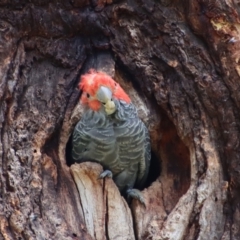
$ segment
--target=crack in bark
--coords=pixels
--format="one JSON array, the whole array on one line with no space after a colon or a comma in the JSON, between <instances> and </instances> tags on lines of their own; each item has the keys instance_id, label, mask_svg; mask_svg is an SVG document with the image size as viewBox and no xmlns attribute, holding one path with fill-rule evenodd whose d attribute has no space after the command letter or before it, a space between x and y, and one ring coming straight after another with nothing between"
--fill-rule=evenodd
<instances>
[{"instance_id":1,"label":"crack in bark","mask_svg":"<svg viewBox=\"0 0 240 240\"><path fill-rule=\"evenodd\" d=\"M162 195L161 193L162 197L162 201L164 210L167 214L168 217L169 213L167 211L164 201L164 193L162 185L162 181L160 179L159 181L161 184L161 191ZM165 222L167 220L167 216L166 219L162 222ZM162 225L163 227L163 224Z\"/></svg>"},{"instance_id":2,"label":"crack in bark","mask_svg":"<svg viewBox=\"0 0 240 240\"><path fill-rule=\"evenodd\" d=\"M78 189L76 182L74 181L76 187L79 194L79 198L81 207L82 208L83 216L86 224L85 212L84 211L83 205L81 199L81 195ZM81 177L80 180L84 186L82 179L81 181Z\"/></svg>"},{"instance_id":3,"label":"crack in bark","mask_svg":"<svg viewBox=\"0 0 240 240\"><path fill-rule=\"evenodd\" d=\"M137 232L137 228L136 224L137 226L136 219L136 218L132 209L133 208L128 205L131 211L131 215L133 220L133 231L135 239L135 240L139 238L136 236L138 236Z\"/></svg>"},{"instance_id":4,"label":"crack in bark","mask_svg":"<svg viewBox=\"0 0 240 240\"><path fill-rule=\"evenodd\" d=\"M195 216L193 216L191 221L189 222L187 230L184 237L182 238L188 240L186 237L190 237L188 236L190 228L194 225L195 227L195 231L193 232L195 232L194 236L196 236L192 239L197 239L199 235L200 231L200 225L198 221L199 217L202 207L201 205L201 207L195 214ZM196 199L195 202L196 204Z\"/></svg>"},{"instance_id":5,"label":"crack in bark","mask_svg":"<svg viewBox=\"0 0 240 240\"><path fill-rule=\"evenodd\" d=\"M108 213L109 215L108 211L109 211L108 207L109 209L108 202L108 195L106 190L105 192L105 187L106 181L104 177L103 181L104 179L103 184L103 190L106 194L105 193L106 198L105 196L106 203L106 207L105 218L105 227L106 239L109 240L110 240L108 230L108 226L109 218Z\"/></svg>"},{"instance_id":6,"label":"crack in bark","mask_svg":"<svg viewBox=\"0 0 240 240\"><path fill-rule=\"evenodd\" d=\"M2 160L1 158L1 164L0 168L1 178L0 177L1 183L0 181L1 187L1 198L3 198L3 194L4 190L3 191L4 185L5 182L6 184L6 178L4 182L4 175L5 177L4 171L5 173L4 168L4 159L6 159L6 151L4 151L5 149L4 143L4 139L5 125L6 125L5 121L2 122L1 137L1 144L2 142L1 147L2 145L1 150L2 150L1 153L2 157L1 155Z\"/></svg>"}]
</instances>

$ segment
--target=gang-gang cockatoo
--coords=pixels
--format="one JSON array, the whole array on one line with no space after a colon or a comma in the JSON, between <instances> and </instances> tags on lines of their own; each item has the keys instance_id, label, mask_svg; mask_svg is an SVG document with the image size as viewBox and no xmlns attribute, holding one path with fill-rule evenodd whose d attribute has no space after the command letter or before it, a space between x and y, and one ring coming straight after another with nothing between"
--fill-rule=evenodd
<instances>
[{"instance_id":1,"label":"gang-gang cockatoo","mask_svg":"<svg viewBox=\"0 0 240 240\"><path fill-rule=\"evenodd\" d=\"M135 198L144 203L143 197L140 191L133 186L142 187L148 175L151 155L150 141L148 131L144 123L139 118L135 107L128 96L118 83L113 80L110 76L105 73L92 70L82 76L79 86L82 92L81 103L86 107L81 119L77 124L73 132L72 145L72 157L76 162L93 161L99 163L103 166L104 170L99 177L101 178L108 177L112 177L117 186L122 193L126 193L128 197Z\"/></svg>"}]
</instances>

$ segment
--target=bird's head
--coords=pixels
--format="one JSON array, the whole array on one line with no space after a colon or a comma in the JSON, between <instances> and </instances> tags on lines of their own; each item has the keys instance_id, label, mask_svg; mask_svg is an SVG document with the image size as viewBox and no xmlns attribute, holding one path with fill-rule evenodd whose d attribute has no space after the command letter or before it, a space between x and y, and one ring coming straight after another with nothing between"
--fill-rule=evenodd
<instances>
[{"instance_id":1,"label":"bird's head","mask_svg":"<svg viewBox=\"0 0 240 240\"><path fill-rule=\"evenodd\" d=\"M103 106L107 115L113 114L116 110L116 106L113 100L121 100L127 102L125 103L130 103L131 101L128 95L124 91L118 83L113 80L110 76L103 72L97 72L94 70L90 70L89 72L81 76L81 80L79 86L80 90L82 90L81 102L86 105L93 110L96 111L100 110Z\"/></svg>"}]
</instances>

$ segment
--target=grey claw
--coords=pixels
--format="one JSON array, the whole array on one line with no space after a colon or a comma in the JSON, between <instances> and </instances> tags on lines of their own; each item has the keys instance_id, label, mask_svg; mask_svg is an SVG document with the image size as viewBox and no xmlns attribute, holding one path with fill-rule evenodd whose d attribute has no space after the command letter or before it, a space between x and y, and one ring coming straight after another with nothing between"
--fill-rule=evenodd
<instances>
[{"instance_id":1,"label":"grey claw","mask_svg":"<svg viewBox=\"0 0 240 240\"><path fill-rule=\"evenodd\" d=\"M113 175L111 171L110 170L106 170L104 171L99 175L98 179L102 179L106 177L111 178L113 177Z\"/></svg>"},{"instance_id":2,"label":"grey claw","mask_svg":"<svg viewBox=\"0 0 240 240\"><path fill-rule=\"evenodd\" d=\"M142 193L137 189L128 189L127 192L127 197L130 198L130 197L138 200L145 206L146 206L145 203Z\"/></svg>"}]
</instances>

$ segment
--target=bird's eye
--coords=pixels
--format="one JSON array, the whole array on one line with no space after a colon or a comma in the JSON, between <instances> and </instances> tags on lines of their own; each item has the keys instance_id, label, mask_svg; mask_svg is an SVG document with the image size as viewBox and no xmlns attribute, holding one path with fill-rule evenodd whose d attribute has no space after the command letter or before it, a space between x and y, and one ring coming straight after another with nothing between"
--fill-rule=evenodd
<instances>
[{"instance_id":1,"label":"bird's eye","mask_svg":"<svg viewBox=\"0 0 240 240\"><path fill-rule=\"evenodd\" d=\"M101 103L104 105L107 103L103 102Z\"/></svg>"},{"instance_id":2,"label":"bird's eye","mask_svg":"<svg viewBox=\"0 0 240 240\"><path fill-rule=\"evenodd\" d=\"M90 98L90 94L88 92L87 94L87 98Z\"/></svg>"}]
</instances>

